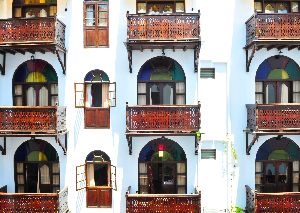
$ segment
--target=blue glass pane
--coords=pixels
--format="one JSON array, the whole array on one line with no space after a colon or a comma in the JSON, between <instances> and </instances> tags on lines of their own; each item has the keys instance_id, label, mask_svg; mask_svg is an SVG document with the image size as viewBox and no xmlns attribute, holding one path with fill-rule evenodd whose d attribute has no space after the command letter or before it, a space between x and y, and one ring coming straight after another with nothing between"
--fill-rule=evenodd
<instances>
[{"instance_id":1,"label":"blue glass pane","mask_svg":"<svg viewBox=\"0 0 300 213\"><path fill-rule=\"evenodd\" d=\"M271 70L271 68L266 59L259 67L256 74L256 80L263 80L267 79L268 74Z\"/></svg>"},{"instance_id":2,"label":"blue glass pane","mask_svg":"<svg viewBox=\"0 0 300 213\"><path fill-rule=\"evenodd\" d=\"M146 64L142 66L142 68L139 73L138 76L138 80L150 80L152 70L149 62L146 63Z\"/></svg>"},{"instance_id":3,"label":"blue glass pane","mask_svg":"<svg viewBox=\"0 0 300 213\"><path fill-rule=\"evenodd\" d=\"M270 84L268 84L266 90L267 90L266 95L267 104L274 103L275 103L275 90L274 85Z\"/></svg>"},{"instance_id":4,"label":"blue glass pane","mask_svg":"<svg viewBox=\"0 0 300 213\"><path fill-rule=\"evenodd\" d=\"M176 62L173 65L173 80L179 80L184 81L185 79L185 74L181 66Z\"/></svg>"}]
</instances>

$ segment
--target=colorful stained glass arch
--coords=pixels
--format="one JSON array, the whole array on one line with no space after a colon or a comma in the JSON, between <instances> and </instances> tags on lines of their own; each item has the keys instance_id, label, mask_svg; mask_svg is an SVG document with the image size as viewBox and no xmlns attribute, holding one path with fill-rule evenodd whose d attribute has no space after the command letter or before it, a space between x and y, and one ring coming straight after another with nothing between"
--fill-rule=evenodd
<instances>
[{"instance_id":1,"label":"colorful stained glass arch","mask_svg":"<svg viewBox=\"0 0 300 213\"><path fill-rule=\"evenodd\" d=\"M182 147L177 143L169 139L165 138L158 138L160 139L155 139L149 142L144 146L140 152L139 157L139 161L150 161L154 160L157 161L158 159L162 161L167 160L182 161L186 161L186 155ZM158 154L159 148L158 148L160 144L163 144L164 149L166 149L162 151L167 155L164 155L164 157L158 158Z\"/></svg>"},{"instance_id":2,"label":"colorful stained glass arch","mask_svg":"<svg viewBox=\"0 0 300 213\"><path fill-rule=\"evenodd\" d=\"M256 80L260 81L265 80L300 80L300 68L298 64L292 59L288 57L279 55L275 56L273 56L267 59L260 64L256 73Z\"/></svg>"},{"instance_id":3,"label":"colorful stained glass arch","mask_svg":"<svg viewBox=\"0 0 300 213\"><path fill-rule=\"evenodd\" d=\"M56 73L53 67L47 62L43 60L39 59L32 59L34 60L29 60L21 64L15 71L13 79L14 83L21 83L28 82L33 83L33 82L37 83L46 82L52 83L56 83L58 82L58 78Z\"/></svg>"},{"instance_id":4,"label":"colorful stained glass arch","mask_svg":"<svg viewBox=\"0 0 300 213\"><path fill-rule=\"evenodd\" d=\"M91 82L95 81L102 82L109 82L109 78L107 74L104 71L96 69L97 70L93 70L87 73L84 79L85 82Z\"/></svg>"},{"instance_id":5,"label":"colorful stained glass arch","mask_svg":"<svg viewBox=\"0 0 300 213\"><path fill-rule=\"evenodd\" d=\"M300 151L299 147L295 142L288 138L284 137L279 139L275 137L268 140L262 144L257 153L256 157L256 161L267 160L288 160L286 159L293 160L300 160Z\"/></svg>"},{"instance_id":6,"label":"colorful stained glass arch","mask_svg":"<svg viewBox=\"0 0 300 213\"><path fill-rule=\"evenodd\" d=\"M57 153L54 147L47 142L39 139L31 139L21 144L18 148L15 153L14 159L19 162L38 161L51 161L58 162L59 158Z\"/></svg>"},{"instance_id":7,"label":"colorful stained glass arch","mask_svg":"<svg viewBox=\"0 0 300 213\"><path fill-rule=\"evenodd\" d=\"M141 81L158 80L177 80L184 81L185 79L185 74L183 69L179 63L173 59L168 57L163 56L159 56L151 59L144 63L140 70L137 78Z\"/></svg>"}]
</instances>

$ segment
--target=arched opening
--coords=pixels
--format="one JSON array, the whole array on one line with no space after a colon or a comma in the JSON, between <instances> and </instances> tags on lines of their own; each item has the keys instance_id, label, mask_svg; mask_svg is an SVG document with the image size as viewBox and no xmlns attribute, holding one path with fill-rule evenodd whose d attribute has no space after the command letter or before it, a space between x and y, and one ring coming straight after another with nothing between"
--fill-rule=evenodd
<instances>
[{"instance_id":1,"label":"arched opening","mask_svg":"<svg viewBox=\"0 0 300 213\"><path fill-rule=\"evenodd\" d=\"M90 152L86 158L84 165L78 166L76 168L76 176L77 174L76 182L76 191L86 189L86 203L87 207L94 207L103 208L101 207L110 208L112 205L112 189L117 190L116 179L116 166L111 165L111 161L109 157L105 152L99 150L95 150Z\"/></svg>"},{"instance_id":2,"label":"arched opening","mask_svg":"<svg viewBox=\"0 0 300 213\"><path fill-rule=\"evenodd\" d=\"M56 193L60 188L60 177L59 158L57 153L55 149L48 143L42 140L38 139L32 139L25 142L16 150L14 158L15 164L15 191L19 193Z\"/></svg>"},{"instance_id":3,"label":"arched opening","mask_svg":"<svg viewBox=\"0 0 300 213\"><path fill-rule=\"evenodd\" d=\"M92 70L85 75L84 81L86 84L86 89L85 87L86 93L85 107L109 107L110 103L109 102L109 83L110 83L108 75L104 72L100 70Z\"/></svg>"},{"instance_id":4,"label":"arched opening","mask_svg":"<svg viewBox=\"0 0 300 213\"><path fill-rule=\"evenodd\" d=\"M171 58L159 56L151 59L146 62L141 68L137 77L137 89L138 105L143 105L172 104L186 104L186 87L185 83L186 79L184 71L179 63L172 59Z\"/></svg>"},{"instance_id":5,"label":"arched opening","mask_svg":"<svg viewBox=\"0 0 300 213\"><path fill-rule=\"evenodd\" d=\"M139 193L144 194L186 194L187 174L187 162L185 153L181 146L175 142L169 139L164 138L160 138L151 141L143 147L139 155L139 168L138 166L139 174Z\"/></svg>"},{"instance_id":6,"label":"arched opening","mask_svg":"<svg viewBox=\"0 0 300 213\"><path fill-rule=\"evenodd\" d=\"M285 103L295 103L300 102L300 69L298 64L293 60L285 56L277 55L269 58L260 64L256 73L256 92L255 90L256 97L256 101L260 104Z\"/></svg>"},{"instance_id":7,"label":"arched opening","mask_svg":"<svg viewBox=\"0 0 300 213\"><path fill-rule=\"evenodd\" d=\"M16 70L14 74L13 81L13 102L15 106L53 106L58 105L58 78L56 73L54 69L50 64L45 61L38 59L33 59L25 62L20 65Z\"/></svg>"},{"instance_id":8,"label":"arched opening","mask_svg":"<svg viewBox=\"0 0 300 213\"><path fill-rule=\"evenodd\" d=\"M266 141L259 149L256 156L255 177L256 190L259 192L292 192L290 191L299 192L299 170L300 150L297 144L290 139L283 137L275 137L277 138L272 138Z\"/></svg>"}]
</instances>

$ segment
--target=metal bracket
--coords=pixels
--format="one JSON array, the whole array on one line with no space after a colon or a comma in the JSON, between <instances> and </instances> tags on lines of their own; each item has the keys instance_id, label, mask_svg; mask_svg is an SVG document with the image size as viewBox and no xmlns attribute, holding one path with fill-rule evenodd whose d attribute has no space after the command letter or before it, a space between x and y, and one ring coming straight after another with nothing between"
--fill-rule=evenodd
<instances>
[{"instance_id":1,"label":"metal bracket","mask_svg":"<svg viewBox=\"0 0 300 213\"><path fill-rule=\"evenodd\" d=\"M3 146L0 145L0 150L2 153L2 155L6 155L6 137L4 137L3 144Z\"/></svg>"},{"instance_id":2,"label":"metal bracket","mask_svg":"<svg viewBox=\"0 0 300 213\"><path fill-rule=\"evenodd\" d=\"M126 137L128 144L129 151L129 155L132 155L132 137L127 135Z\"/></svg>"},{"instance_id":3,"label":"metal bracket","mask_svg":"<svg viewBox=\"0 0 300 213\"><path fill-rule=\"evenodd\" d=\"M194 72L198 72L199 58L200 49L199 45L197 45L194 50Z\"/></svg>"},{"instance_id":4,"label":"metal bracket","mask_svg":"<svg viewBox=\"0 0 300 213\"><path fill-rule=\"evenodd\" d=\"M0 64L0 67L1 75L5 75L5 70L6 64L5 66L6 60L6 53L4 52L2 53L1 51L0 55L1 53L3 57L2 60L2 64Z\"/></svg>"},{"instance_id":5,"label":"metal bracket","mask_svg":"<svg viewBox=\"0 0 300 213\"><path fill-rule=\"evenodd\" d=\"M248 57L248 50L249 50L247 47L246 52L246 72L249 72L250 65L255 53L257 49L257 47L254 43L250 57Z\"/></svg>"},{"instance_id":6,"label":"metal bracket","mask_svg":"<svg viewBox=\"0 0 300 213\"><path fill-rule=\"evenodd\" d=\"M129 72L132 73L132 52L131 47L127 46L128 59L129 65Z\"/></svg>"},{"instance_id":7,"label":"metal bracket","mask_svg":"<svg viewBox=\"0 0 300 213\"><path fill-rule=\"evenodd\" d=\"M66 135L65 138L65 145L64 147L60 140L58 136L55 136L56 142L61 146L65 156L67 152L66 143Z\"/></svg>"},{"instance_id":8,"label":"metal bracket","mask_svg":"<svg viewBox=\"0 0 300 213\"><path fill-rule=\"evenodd\" d=\"M259 135L258 134L254 134L253 138L250 144L249 143L249 132L246 132L246 154L249 155L250 155L250 151L252 147L258 139L259 137Z\"/></svg>"},{"instance_id":9,"label":"metal bracket","mask_svg":"<svg viewBox=\"0 0 300 213\"><path fill-rule=\"evenodd\" d=\"M55 50L56 55L63 71L63 74L66 74L66 54L67 53L63 52L63 62L62 60L60 54L59 56L59 51L57 50Z\"/></svg>"}]
</instances>

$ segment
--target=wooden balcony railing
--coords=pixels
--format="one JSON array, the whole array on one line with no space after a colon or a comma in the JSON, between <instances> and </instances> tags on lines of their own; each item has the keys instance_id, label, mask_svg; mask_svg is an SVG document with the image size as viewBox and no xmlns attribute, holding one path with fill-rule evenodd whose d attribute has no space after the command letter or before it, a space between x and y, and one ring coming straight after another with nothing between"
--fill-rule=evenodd
<instances>
[{"instance_id":1,"label":"wooden balcony railing","mask_svg":"<svg viewBox=\"0 0 300 213\"><path fill-rule=\"evenodd\" d=\"M1 19L0 22L0 48L25 48L33 48L37 46L43 47L45 50L49 46L57 47L64 51L65 51L65 25L60 21L54 17L40 17L38 18L23 18Z\"/></svg>"},{"instance_id":2,"label":"wooden balcony railing","mask_svg":"<svg viewBox=\"0 0 300 213\"><path fill-rule=\"evenodd\" d=\"M282 40L298 40L300 43L300 13L275 14L270 14L258 13L253 15L250 19L247 20L246 25L246 46L249 46L253 41Z\"/></svg>"},{"instance_id":3,"label":"wooden balcony railing","mask_svg":"<svg viewBox=\"0 0 300 213\"><path fill-rule=\"evenodd\" d=\"M199 13L172 14L164 15L157 15L135 14L127 14L128 21L127 26L127 41L146 41L144 40L152 41L190 41L194 40L199 41L200 39L200 34Z\"/></svg>"},{"instance_id":4,"label":"wooden balcony railing","mask_svg":"<svg viewBox=\"0 0 300 213\"><path fill-rule=\"evenodd\" d=\"M0 212L38 212L57 213L59 209L58 206L58 194L54 193L40 194L41 193L36 194L18 193L0 193Z\"/></svg>"},{"instance_id":5,"label":"wooden balcony railing","mask_svg":"<svg viewBox=\"0 0 300 213\"><path fill-rule=\"evenodd\" d=\"M126 106L126 119L127 131L139 131L143 132L162 131L184 131L189 132L198 131L200 128L200 104L198 105L161 105L153 105L145 106L147 105L139 106Z\"/></svg>"},{"instance_id":6,"label":"wooden balcony railing","mask_svg":"<svg viewBox=\"0 0 300 213\"><path fill-rule=\"evenodd\" d=\"M199 213L201 210L201 193L197 194L126 194L126 212L131 213L157 212L184 212Z\"/></svg>"},{"instance_id":7,"label":"wooden balcony railing","mask_svg":"<svg viewBox=\"0 0 300 213\"><path fill-rule=\"evenodd\" d=\"M246 186L247 203L248 207L252 207L247 211L250 212L258 212L262 213L273 212L300 212L300 192L293 192L271 193L260 193L254 192L249 188L251 187ZM251 197L248 196L249 191L252 191L251 196Z\"/></svg>"},{"instance_id":8,"label":"wooden balcony railing","mask_svg":"<svg viewBox=\"0 0 300 213\"><path fill-rule=\"evenodd\" d=\"M252 104L246 105L247 111L247 129L254 131L300 131L300 104L292 104L286 103L288 104Z\"/></svg>"},{"instance_id":9,"label":"wooden balcony railing","mask_svg":"<svg viewBox=\"0 0 300 213\"><path fill-rule=\"evenodd\" d=\"M49 106L45 107L38 107L20 106L15 107L0 107L0 134L33 134L56 134L66 132L66 107Z\"/></svg>"}]
</instances>

